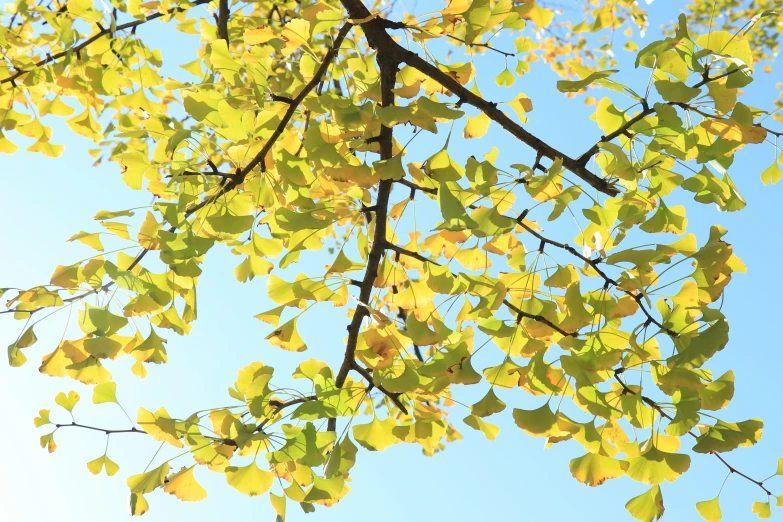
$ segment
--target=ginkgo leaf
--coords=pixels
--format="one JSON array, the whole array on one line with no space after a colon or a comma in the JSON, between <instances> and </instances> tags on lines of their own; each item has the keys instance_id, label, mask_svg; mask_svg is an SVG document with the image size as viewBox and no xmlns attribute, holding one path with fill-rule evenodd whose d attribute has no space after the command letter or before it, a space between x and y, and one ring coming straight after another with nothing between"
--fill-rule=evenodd
<instances>
[{"instance_id":1,"label":"ginkgo leaf","mask_svg":"<svg viewBox=\"0 0 783 522\"><path fill-rule=\"evenodd\" d=\"M99 404L109 402L118 403L116 396L116 383L112 382L107 382L105 383L96 385L93 390L92 402L95 404Z\"/></svg>"},{"instance_id":2,"label":"ginkgo leaf","mask_svg":"<svg viewBox=\"0 0 783 522\"><path fill-rule=\"evenodd\" d=\"M58 393L54 401L63 408L70 412L72 412L75 405L79 402L80 398L79 394L71 389L67 395L63 392Z\"/></svg>"},{"instance_id":3,"label":"ginkgo leaf","mask_svg":"<svg viewBox=\"0 0 783 522\"><path fill-rule=\"evenodd\" d=\"M476 430L480 431L490 440L494 440L497 436L500 430L498 426L485 422L482 418L475 415L468 415L463 420L467 425Z\"/></svg>"},{"instance_id":4,"label":"ginkgo leaf","mask_svg":"<svg viewBox=\"0 0 783 522\"><path fill-rule=\"evenodd\" d=\"M382 421L375 417L369 424L354 424L353 429L354 439L367 449L373 451L382 451L400 441L392 433L393 428L397 427L397 423L391 417L387 418Z\"/></svg>"},{"instance_id":5,"label":"ginkgo leaf","mask_svg":"<svg viewBox=\"0 0 783 522\"><path fill-rule=\"evenodd\" d=\"M160 466L150 471L128 477L126 481L132 493L141 494L149 493L159 487L163 486L167 475L171 468L166 462Z\"/></svg>"},{"instance_id":6,"label":"ginkgo leaf","mask_svg":"<svg viewBox=\"0 0 783 522\"><path fill-rule=\"evenodd\" d=\"M754 445L761 437L763 427L763 423L757 418L737 423L730 423L722 421L718 421L712 426L708 427L706 431L701 435L697 437L693 450L699 453L722 452L730 451L738 447L746 447Z\"/></svg>"},{"instance_id":7,"label":"ginkgo leaf","mask_svg":"<svg viewBox=\"0 0 783 522\"><path fill-rule=\"evenodd\" d=\"M94 475L100 474L101 470L105 469L107 475L111 476L115 475L119 471L119 467L116 463L111 461L105 454L87 463L88 470Z\"/></svg>"},{"instance_id":8,"label":"ginkgo leaf","mask_svg":"<svg viewBox=\"0 0 783 522\"><path fill-rule=\"evenodd\" d=\"M589 453L581 457L571 460L569 468L575 479L589 486L599 486L609 479L613 479L623 476L628 467L628 463L595 453Z\"/></svg>"},{"instance_id":9,"label":"ginkgo leaf","mask_svg":"<svg viewBox=\"0 0 783 522\"><path fill-rule=\"evenodd\" d=\"M573 81L561 80L557 82L557 89L561 92L578 92L594 82L612 75L619 71L617 70L607 70L605 71L596 71L577 81Z\"/></svg>"},{"instance_id":10,"label":"ginkgo leaf","mask_svg":"<svg viewBox=\"0 0 783 522\"><path fill-rule=\"evenodd\" d=\"M652 447L637 457L628 460L629 465L626 471L627 475L633 479L639 482L656 485L664 481L673 481L690 468L690 457L684 454L668 453L662 451L655 447Z\"/></svg>"},{"instance_id":11,"label":"ginkgo leaf","mask_svg":"<svg viewBox=\"0 0 783 522\"><path fill-rule=\"evenodd\" d=\"M638 496L633 498L626 503L625 507L634 518L642 522L652 522L661 518L664 513L664 507L662 494L659 486L655 484L652 488Z\"/></svg>"},{"instance_id":12,"label":"ginkgo leaf","mask_svg":"<svg viewBox=\"0 0 783 522\"><path fill-rule=\"evenodd\" d=\"M463 132L463 136L467 139L474 138L480 138L486 134L489 128L491 121L489 117L483 113L481 113L474 117L469 117Z\"/></svg>"},{"instance_id":13,"label":"ginkgo leaf","mask_svg":"<svg viewBox=\"0 0 783 522\"><path fill-rule=\"evenodd\" d=\"M780 167L777 160L761 173L761 179L764 185L767 185L771 183L774 185L783 178L783 172Z\"/></svg>"},{"instance_id":14,"label":"ginkgo leaf","mask_svg":"<svg viewBox=\"0 0 783 522\"><path fill-rule=\"evenodd\" d=\"M494 388L490 388L486 395L479 401L470 407L472 414L481 417L486 417L504 410L507 405L495 395Z\"/></svg>"},{"instance_id":15,"label":"ginkgo leaf","mask_svg":"<svg viewBox=\"0 0 783 522\"><path fill-rule=\"evenodd\" d=\"M68 241L78 241L96 250L100 251L104 250L100 237L100 233L89 233L83 231L79 233L72 236Z\"/></svg>"},{"instance_id":16,"label":"ginkgo leaf","mask_svg":"<svg viewBox=\"0 0 783 522\"><path fill-rule=\"evenodd\" d=\"M202 500L207 497L207 491L195 480L194 473L194 466L183 468L179 471L169 476L164 487L164 491L175 496L180 500L185 501L197 501Z\"/></svg>"},{"instance_id":17,"label":"ginkgo leaf","mask_svg":"<svg viewBox=\"0 0 783 522\"><path fill-rule=\"evenodd\" d=\"M49 453L53 453L56 450L57 446L54 440L54 432L47 434L40 437L40 446L47 449Z\"/></svg>"},{"instance_id":18,"label":"ginkgo leaf","mask_svg":"<svg viewBox=\"0 0 783 522\"><path fill-rule=\"evenodd\" d=\"M184 445L180 439L180 434L177 429L177 424L175 420L171 418L165 408L160 407L154 414L144 408L139 409L137 417L137 422L141 428L153 438L158 441L166 442L181 449Z\"/></svg>"},{"instance_id":19,"label":"ginkgo leaf","mask_svg":"<svg viewBox=\"0 0 783 522\"><path fill-rule=\"evenodd\" d=\"M301 338L296 328L297 318L293 318L282 325L275 330L265 338L271 344L292 352L298 352L305 351L307 347Z\"/></svg>"},{"instance_id":20,"label":"ginkgo leaf","mask_svg":"<svg viewBox=\"0 0 783 522\"><path fill-rule=\"evenodd\" d=\"M272 486L274 482L275 476L272 472L259 469L255 461L244 467L229 466L225 469L225 473L228 484L243 494L250 496L255 496L260 495L268 491Z\"/></svg>"},{"instance_id":21,"label":"ginkgo leaf","mask_svg":"<svg viewBox=\"0 0 783 522\"><path fill-rule=\"evenodd\" d=\"M40 427L51 423L49 418L50 410L44 409L39 410L39 416L34 419L34 423L35 427Z\"/></svg>"},{"instance_id":22,"label":"ginkgo leaf","mask_svg":"<svg viewBox=\"0 0 783 522\"><path fill-rule=\"evenodd\" d=\"M286 504L286 495L277 495L270 493L269 497L272 505L277 515L275 522L285 522Z\"/></svg>"},{"instance_id":23,"label":"ginkgo leaf","mask_svg":"<svg viewBox=\"0 0 783 522\"><path fill-rule=\"evenodd\" d=\"M131 493L129 501L129 511L131 516L141 516L145 514L149 509L149 505L143 495L135 493Z\"/></svg>"},{"instance_id":24,"label":"ginkgo leaf","mask_svg":"<svg viewBox=\"0 0 783 522\"><path fill-rule=\"evenodd\" d=\"M561 431L557 424L557 419L555 415L548 404L544 405L534 410L526 410L515 408L513 411L513 417L516 424L530 435L541 437L548 437L554 435L559 434Z\"/></svg>"},{"instance_id":25,"label":"ginkgo leaf","mask_svg":"<svg viewBox=\"0 0 783 522\"><path fill-rule=\"evenodd\" d=\"M771 518L771 505L769 501L763 502L756 501L752 505L752 513L755 513L759 519L766 519Z\"/></svg>"},{"instance_id":26,"label":"ginkgo leaf","mask_svg":"<svg viewBox=\"0 0 783 522\"><path fill-rule=\"evenodd\" d=\"M723 518L719 504L719 497L710 500L698 502L696 504L697 510L702 518L709 522L718 522Z\"/></svg>"}]
</instances>

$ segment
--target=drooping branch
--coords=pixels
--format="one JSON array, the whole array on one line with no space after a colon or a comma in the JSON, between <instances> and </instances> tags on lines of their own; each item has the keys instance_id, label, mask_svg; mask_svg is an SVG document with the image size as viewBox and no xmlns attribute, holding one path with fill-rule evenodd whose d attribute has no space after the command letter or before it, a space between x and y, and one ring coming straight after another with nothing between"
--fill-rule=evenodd
<instances>
[{"instance_id":1,"label":"drooping branch","mask_svg":"<svg viewBox=\"0 0 783 522\"><path fill-rule=\"evenodd\" d=\"M524 220L528 213L528 210L524 210L517 219L518 225L525 229L544 244L548 244L566 251L580 259L592 267L599 276L604 280L605 286L614 286L635 300L649 323L654 324L672 338L679 338L678 333L666 327L652 315L642 302L644 298L643 293L625 289L621 287L617 281L606 274L602 269L597 266L600 261L591 259L576 250L573 246L552 240L542 235L531 227L525 224Z\"/></svg>"},{"instance_id":2,"label":"drooping branch","mask_svg":"<svg viewBox=\"0 0 783 522\"><path fill-rule=\"evenodd\" d=\"M675 419L662 408L660 404L636 391L632 389L624 382L620 376L626 369L624 368L619 368L614 371L614 379L621 385L623 394L638 395L643 402L655 410L664 418L670 421ZM766 495L771 496L772 494L764 485L764 481L759 481L738 470L732 466L716 451L711 451L710 454L715 456L718 460L726 466L730 473L736 474L746 479L759 487L764 491ZM686 433L693 438L698 440L698 435L694 434L691 430Z\"/></svg>"},{"instance_id":3,"label":"drooping branch","mask_svg":"<svg viewBox=\"0 0 783 522\"><path fill-rule=\"evenodd\" d=\"M153 20L180 12L186 11L193 7L201 5L207 4L212 0L195 0L193 3L185 6L177 6L166 11L153 14L142 20L137 20L116 26L101 29L95 34L80 44L61 52L52 55L48 55L44 58L33 64L34 68L56 61L72 53L77 53L99 39L111 34L128 29L134 29L139 26ZM18 78L32 70L26 69L20 70L8 77L0 80L0 84L12 83Z\"/></svg>"}]
</instances>

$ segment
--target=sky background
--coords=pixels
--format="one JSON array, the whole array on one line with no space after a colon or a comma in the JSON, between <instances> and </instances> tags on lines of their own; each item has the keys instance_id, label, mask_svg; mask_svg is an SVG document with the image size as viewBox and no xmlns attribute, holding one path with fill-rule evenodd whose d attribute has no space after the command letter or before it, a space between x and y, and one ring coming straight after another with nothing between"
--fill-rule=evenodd
<instances>
[{"instance_id":1,"label":"sky background","mask_svg":"<svg viewBox=\"0 0 783 522\"><path fill-rule=\"evenodd\" d=\"M592 489L573 480L568 470L568 460L584 453L576 443L563 443L544 451L542 439L530 438L513 425L508 411L491 419L503 428L494 443L457 421L465 414L455 411L454 418L464 438L433 457L423 457L418 446L400 444L378 454L362 450L352 474L351 493L336 506L307 515L289 501L287 520L328 522L371 518L375 522L440 519L463 520L632 520L623 505L648 487L623 478ZM53 403L57 392L75 389L83 396L75 411L78 422L114 428L128 428L128 421L114 404L91 405L91 390L73 381L50 378L36 372L41 356L55 348L66 324L65 314L58 314L37 326L38 344L25 351L29 360L21 369L0 365L0 396L3 400L0 446L5 449L0 474L0 517L4 522L127 520L127 476L142 471L159 444L136 435L112 435L108 455L122 467L116 477L92 476L84 464L104 453L105 435L74 429L60 429L56 436L58 450L51 455L39 447L38 438L49 428L35 429L32 421L40 408L52 409L52 420L68 421L67 414ZM730 230L726 238L748 267L748 274L738 274L728 289L723 309L731 325L731 341L710 366L716 376L731 368L736 373L737 393L722 418L735 421L760 416L765 422L764 438L756 447L732 452L726 460L755 478L770 476L783 452L783 416L779 405L781 354L780 318L783 283L779 274L783 186L763 187L758 176L775 157L771 144L740 152L730 174L749 204L741 213L720 213L714 207L688 203L689 230L703 240L714 222ZM64 242L75 232L100 228L91 218L97 212L149 205L149 193L132 191L123 184L116 163L93 168L89 141L72 134L65 125L51 119L56 142L66 144L65 154L56 160L25 152L0 157L3 203L0 208L0 287L27 287L47 282L57 264L70 264L92 254L83 244ZM273 306L266 297L264 279L241 285L231 272L241 259L218 246L208 255L199 284L199 318L186 338L167 331L169 364L152 368L143 382L129 373L127 359L109 366L118 383L118 398L133 418L139 406L153 411L162 405L181 418L198 409L232 404L225 390L234 383L237 370L256 359L277 367L276 377L285 379L302 359L302 354L284 353L262 341L272 328L251 317ZM495 74L479 79L483 95L492 100L512 99L520 89L536 104L526 129L573 156L591 146L601 135L582 99L568 100L554 88L557 77L539 63L510 90L499 91L491 80L503 67L502 60L486 54L485 68ZM223 476L199 467L195 473L210 495L200 503L183 503L159 491L147 496L151 509L143 520L275 519L266 496L249 498L228 487ZM694 454L690 471L673 484L662 485L668 521L699 520L694 502L714 498L727 470L713 457ZM341 360L346 311L321 308L299 329L313 356L333 362ZM493 145L501 148L500 163L533 162L531 152L495 125L484 139L464 142L455 134L457 158L483 154ZM758 488L736 477L730 478L720 498L725 521L755 521L750 503L763 499ZM138 32L171 63L191 61L192 46L151 24ZM777 95L774 85L783 67L779 58L773 74L758 73L744 101L768 109ZM640 47L656 38L661 24L675 18L679 0L650 4L651 26ZM623 71L617 78L643 92L647 74L633 71L633 55L616 47ZM442 146L446 134L423 134L411 144L411 155L431 153ZM0 345L12 344L23 326L5 315L0 321ZM549 229L553 237L574 238L574 230ZM774 493L783 493L783 478L769 483ZM497 47L512 49L511 40L499 40ZM190 465L184 457L172 466Z\"/></svg>"}]
</instances>

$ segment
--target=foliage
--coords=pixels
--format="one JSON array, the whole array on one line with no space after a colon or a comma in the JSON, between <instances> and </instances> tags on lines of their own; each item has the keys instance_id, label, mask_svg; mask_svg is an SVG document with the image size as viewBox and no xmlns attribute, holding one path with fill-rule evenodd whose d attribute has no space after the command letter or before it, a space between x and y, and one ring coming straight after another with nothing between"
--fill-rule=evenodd
<instances>
[{"instance_id":1,"label":"foliage","mask_svg":"<svg viewBox=\"0 0 783 522\"><path fill-rule=\"evenodd\" d=\"M108 430L75 422L78 393L61 393L54 401L71 415L71 422L51 422L49 410L41 410L35 426L53 426L40 443L54 452L54 433L68 427L139 434L184 451L194 461L177 471L168 461L127 478L132 513L142 515L150 508L145 496L159 489L190 502L207 496L195 477L202 467L225 475L228 485L247 495L267 495L282 521L290 501L308 511L343 499L359 450L380 451L399 443L417 444L430 456L458 438L462 423L494 440L499 430L490 417L507 415L528 435L545 438L548 445L572 441L586 451L568 465L575 479L592 487L623 476L651 487L625 504L632 516L648 522L664 515L661 483L674 481L692 465L688 452L709 454L758 487L768 500L751 505L760 518L770 515L768 479L757 481L728 464L722 455L760 440L761 420L718 420L713 416L734 397L734 373L715 376L706 365L729 341L729 327L719 305L732 275L745 269L717 224L701 239L688 232L683 195L733 213L746 205L729 175L736 151L748 146L778 148L765 111L739 101L757 66L777 51L781 13L734 8L740 1L692 2L665 38L639 49L631 38L625 45L650 78L636 89L617 81L610 32L645 30L647 17L638 2L585 2L585 18L577 20L529 0L454 0L430 13L387 19L383 3L367 7L360 1L157 2L72 0L48 5L22 0L11 5L0 31L1 152L16 152L16 134L33 140L26 150L57 157L62 151L43 117L62 116L71 130L94 141L96 162L116 161L128 186L155 196L149 208L98 211L98 226L70 238L99 252L88 259L56 268L49 284L23 290L7 289L6 313L26 324L7 352L11 366L23 366L37 339L33 328L48 311L72 310L84 336L64 340L42 359L39 372L94 385L93 403L119 403L111 372L115 359L130 358L135 376L167 361L165 330L186 336L197 315L196 289L206 254L220 243L239 257L235 277L244 284L260 278L277 307L254 316L269 325L268 344L296 353L309 350L299 322L306 313L325 306L344 307L350 316L342 361L336 365L305 356L293 376L302 385L296 390L275 385L274 368L257 362L241 369L229 393L235 405L184 416L141 408L128 430ZM491 54L501 55L506 65L494 81L508 89L540 59L564 76L557 88L568 96L602 87L609 95L595 101L594 120L605 136L575 158L531 134L524 125L535 103L514 89L505 103L490 102L479 90L476 67ZM199 56L180 66L188 76L163 78L161 52L147 47L140 33L148 22L200 37ZM503 164L496 149L463 161L449 143L456 128L466 139L480 139L494 125L534 150L532 162ZM581 214L587 224L574 239L554 238L542 226ZM444 146L425 157L414 157L407 145L420 134L445 132ZM105 454L87 464L90 473L116 475L119 467ZM718 497L696 504L705 520L720 520ZM760 175L764 184L780 181L782 156ZM461 388L473 386L485 395L472 405L461 404ZM473 367L474 355L495 349L494 364L486 368ZM709 8L733 13L715 27ZM459 62L436 59L453 44ZM497 42L513 41L513 53ZM312 258L327 269L312 270Z\"/></svg>"}]
</instances>

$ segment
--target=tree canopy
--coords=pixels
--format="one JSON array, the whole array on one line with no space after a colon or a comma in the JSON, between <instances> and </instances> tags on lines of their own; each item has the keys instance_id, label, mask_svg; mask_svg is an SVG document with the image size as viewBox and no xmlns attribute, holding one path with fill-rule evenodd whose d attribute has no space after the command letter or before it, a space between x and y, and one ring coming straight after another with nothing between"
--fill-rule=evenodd
<instances>
[{"instance_id":1,"label":"tree canopy","mask_svg":"<svg viewBox=\"0 0 783 522\"><path fill-rule=\"evenodd\" d=\"M662 483L675 481L692 466L691 455L704 454L756 487L762 500L748 499L748 509L763 519L783 503L783 461L769 463L770 478L752 476L726 454L761 438L763 421L721 417L734 395L734 373L713 374L708 364L729 342L729 322L721 311L726 287L745 267L718 224L699 238L688 230L688 210L703 203L734 213L747 206L731 177L736 152L749 147L770 155L771 166L757 174L764 186L781 180L783 99L751 100L742 92L758 74L771 74L783 26L777 0L692 0L657 40L640 45L648 27L647 6L631 0L588 0L564 10L533 0L435 0L403 16L393 2L352 0L233 1L16 0L0 16L0 153L38 153L57 158L64 151L50 121L62 117L70 130L92 141L95 163L115 162L128 189L148 193L151 204L131 209L96 209L95 223L69 238L96 252L79 262L57 265L49 282L32 288L1 288L6 316L20 321L18 338L7 349L11 367L40 356L39 373L92 385L92 404L120 403L112 372L146 376L149 366L167 363L166 336L188 334L197 316L197 287L209 251L222 248L236 255L237 282L254 285L277 305L270 310L234 310L269 326L258 361L240 369L219 407L190 412L140 409L122 430L80 422L80 394L64 389L35 419L43 446L53 453L58 430L77 429L149 437L176 451L126 475L133 515L146 513L157 489L189 502L208 496L195 477L208 468L244 495L266 495L282 521L296 504L308 513L348 495L351 469L364 452L415 443L431 456L472 429L496 439L498 418L512 418L520 436L542 437L546 445L573 444L585 453L567 463L573 478L591 487L623 476L646 486L624 505L632 517L647 522L664 516ZM544 141L526 127L536 100L522 92L536 77L536 61L560 75L555 88L566 97L582 97L593 109L592 122L565 122L565 126L598 125L603 136L586 150L571 151L566 131L559 142ZM174 69L144 39L147 30L178 31L199 41L197 54ZM307 318L327 306L345 312L345 338L325 339L308 331ZM77 324L81 332L37 353L35 326L53 316ZM301 354L291 379L260 361L272 347ZM713 499L693 498L699 514L707 521L721 520L720 493ZM92 474L116 475L120 468L106 452L86 465ZM519 142L511 162L490 140L493 132L508 133ZM633 52L638 84L625 84L616 53ZM464 158L459 149L464 140L484 141L486 154ZM500 100L482 94L491 84L508 94ZM437 147L416 147L424 135Z\"/></svg>"}]
</instances>

